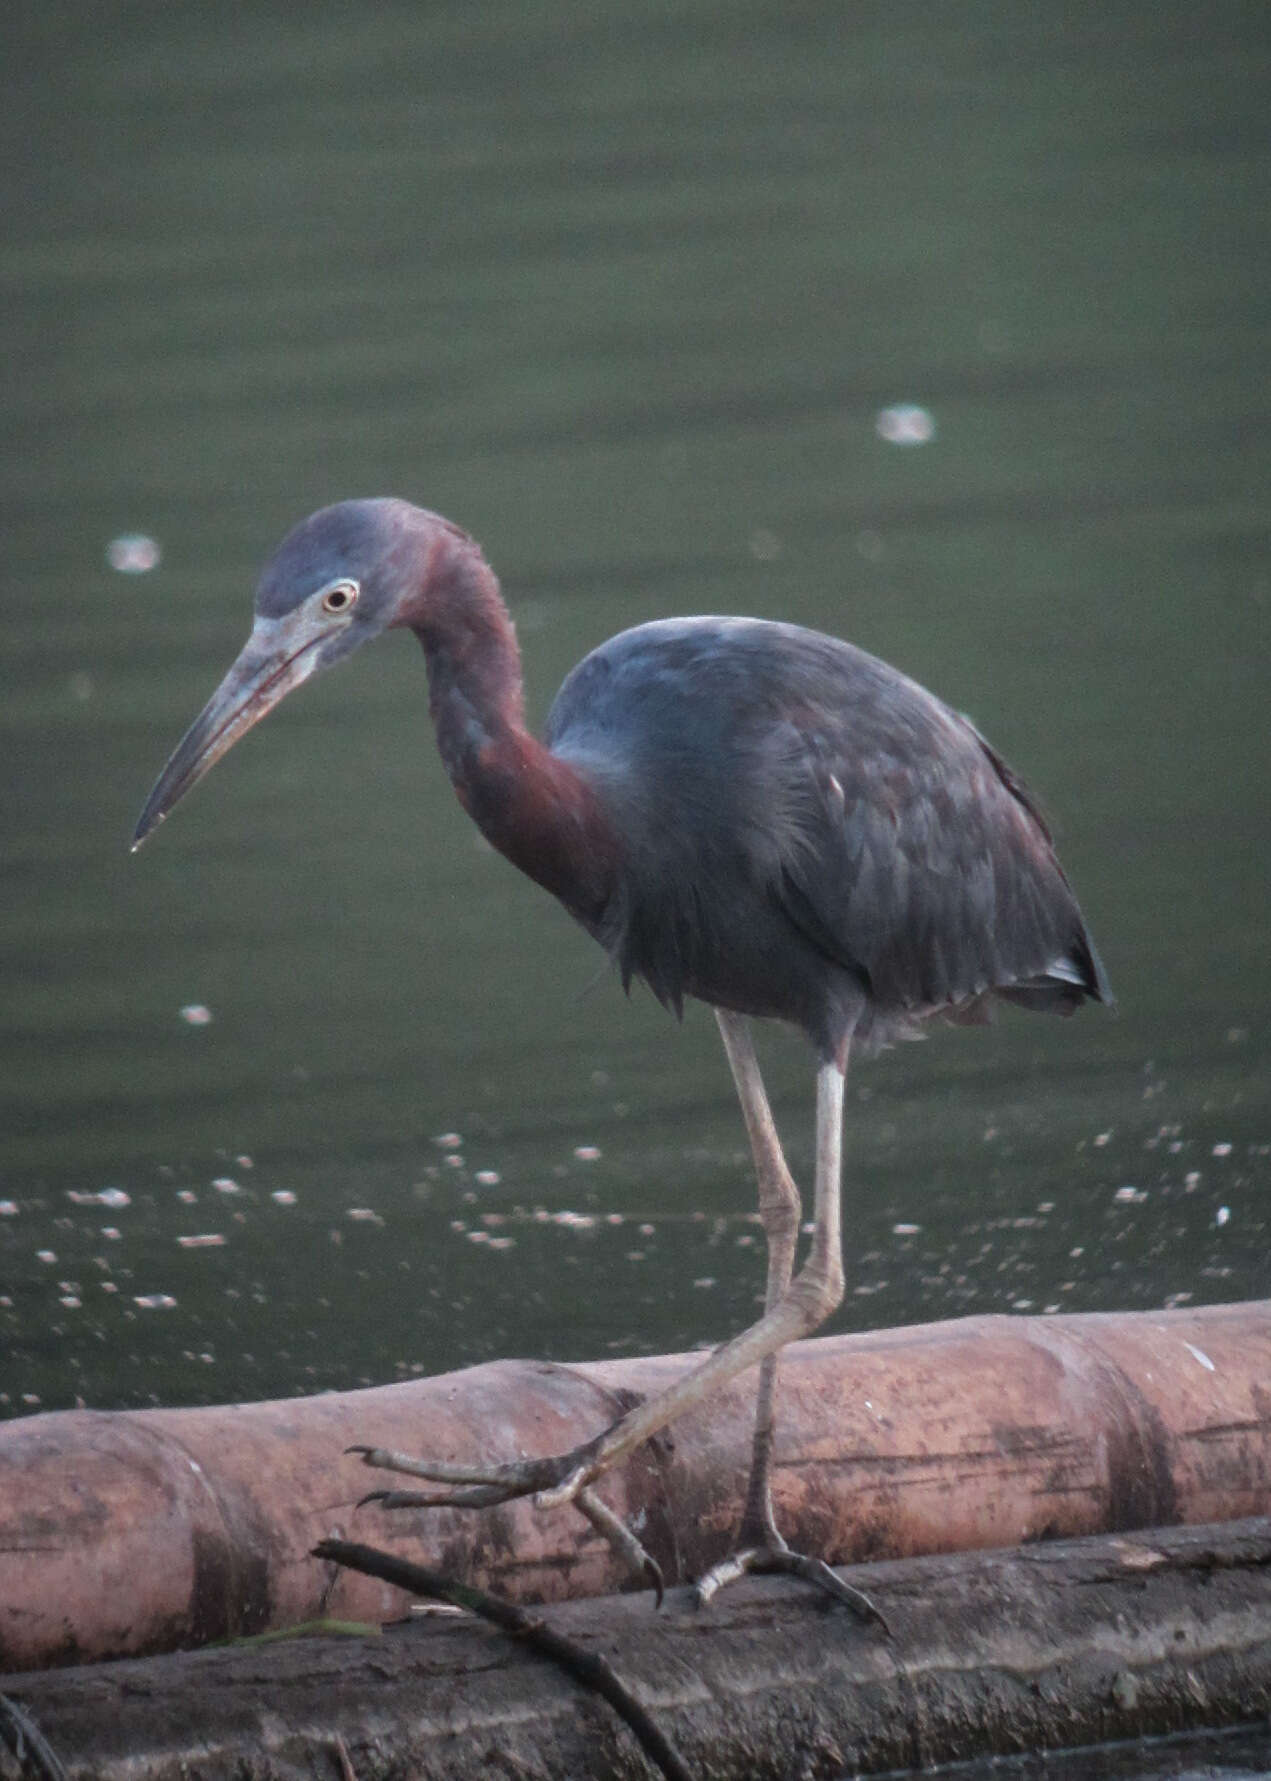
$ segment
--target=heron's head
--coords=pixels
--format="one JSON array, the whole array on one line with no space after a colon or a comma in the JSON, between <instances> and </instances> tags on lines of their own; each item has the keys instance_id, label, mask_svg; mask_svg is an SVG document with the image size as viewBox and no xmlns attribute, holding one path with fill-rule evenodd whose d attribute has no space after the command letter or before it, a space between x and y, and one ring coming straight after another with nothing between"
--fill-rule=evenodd
<instances>
[{"instance_id":1,"label":"heron's head","mask_svg":"<svg viewBox=\"0 0 1271 1781\"><path fill-rule=\"evenodd\" d=\"M439 516L393 498L343 501L312 514L288 535L264 569L257 589L253 630L235 663L169 759L142 812L133 842L134 850L233 744L304 680L352 654L360 645L392 625L410 623L455 549L475 549L466 535Z\"/></svg>"}]
</instances>

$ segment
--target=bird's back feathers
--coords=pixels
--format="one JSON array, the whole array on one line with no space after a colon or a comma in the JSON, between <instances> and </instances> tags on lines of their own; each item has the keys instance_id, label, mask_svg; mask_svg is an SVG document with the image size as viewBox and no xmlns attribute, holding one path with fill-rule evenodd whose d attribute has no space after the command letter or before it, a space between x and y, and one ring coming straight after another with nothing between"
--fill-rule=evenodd
<instances>
[{"instance_id":1,"label":"bird's back feathers","mask_svg":"<svg viewBox=\"0 0 1271 1781\"><path fill-rule=\"evenodd\" d=\"M744 1012L792 1019L828 1054L849 1030L868 1046L903 1035L932 1014L979 1019L992 992L1032 1007L1068 1012L1086 999L1110 1000L1105 977L1037 806L1011 771L971 725L899 671L848 644L792 625L745 619L663 620L622 633L589 655L567 678L548 718L547 744L595 784L622 847L612 901L596 930L628 979L639 975L672 1006L687 994Z\"/></svg>"}]
</instances>

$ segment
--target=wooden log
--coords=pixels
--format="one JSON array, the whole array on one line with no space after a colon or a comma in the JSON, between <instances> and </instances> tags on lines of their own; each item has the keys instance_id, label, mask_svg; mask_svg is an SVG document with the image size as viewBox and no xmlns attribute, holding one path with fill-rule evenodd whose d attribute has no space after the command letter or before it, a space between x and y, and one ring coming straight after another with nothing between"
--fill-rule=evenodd
<instances>
[{"instance_id":1,"label":"wooden log","mask_svg":"<svg viewBox=\"0 0 1271 1781\"><path fill-rule=\"evenodd\" d=\"M676 1590L659 1613L644 1596L558 1604L544 1614L586 1650L602 1653L701 1781L779 1781L834 1777L1262 1720L1262 1759L1271 1759L1271 1521L1178 1529L859 1566L843 1575L878 1601L893 1632L890 1639L787 1579L751 1579L725 1590L704 1613ZM383 1781L468 1781L477 1776L515 1776L518 1781L646 1781L655 1774L609 1706L516 1640L469 1618L411 1622L370 1639L295 1639L9 1677L5 1692L40 1729L72 1781Z\"/></svg>"},{"instance_id":2,"label":"wooden log","mask_svg":"<svg viewBox=\"0 0 1271 1781\"><path fill-rule=\"evenodd\" d=\"M40 1415L0 1426L0 1667L11 1670L175 1648L306 1621L322 1614L377 1622L404 1611L400 1593L312 1561L309 1551L325 1535L358 1539L465 1577L520 1602L604 1594L627 1585L610 1549L571 1508L543 1514L524 1502L482 1512L435 1510L390 1515L355 1503L385 1478L342 1453L358 1441L473 1462L564 1450L591 1436L632 1400L657 1390L697 1358L674 1356L567 1366L510 1361L370 1391L207 1409ZM1168 1524L1229 1520L1271 1511L1271 1301L1169 1312L1025 1319L994 1317L824 1339L791 1347L783 1361L775 1485L778 1515L792 1542L835 1563ZM690 1578L728 1550L749 1456L754 1381L740 1381L650 1445L602 1489L614 1509L634 1524L671 1582Z\"/></svg>"}]
</instances>

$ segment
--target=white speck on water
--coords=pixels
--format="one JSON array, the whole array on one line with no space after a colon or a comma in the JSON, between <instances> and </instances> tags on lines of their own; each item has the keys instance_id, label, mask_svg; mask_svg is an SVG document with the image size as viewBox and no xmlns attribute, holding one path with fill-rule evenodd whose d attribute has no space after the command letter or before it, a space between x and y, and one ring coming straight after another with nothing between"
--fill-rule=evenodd
<instances>
[{"instance_id":1,"label":"white speck on water","mask_svg":"<svg viewBox=\"0 0 1271 1781\"><path fill-rule=\"evenodd\" d=\"M1215 1224L1220 1227L1224 1226L1229 1222L1231 1215L1230 1208L1225 1205L1218 1207L1215 1217Z\"/></svg>"},{"instance_id":2,"label":"white speck on water","mask_svg":"<svg viewBox=\"0 0 1271 1781\"><path fill-rule=\"evenodd\" d=\"M912 1236L920 1233L922 1226L912 1223L898 1223L892 1226L893 1235L901 1236Z\"/></svg>"},{"instance_id":3,"label":"white speck on water","mask_svg":"<svg viewBox=\"0 0 1271 1781\"><path fill-rule=\"evenodd\" d=\"M141 533L127 533L118 536L110 541L106 549L106 559L110 567L117 572L128 574L141 574L154 570L161 562L161 550L157 541L151 536Z\"/></svg>"},{"instance_id":4,"label":"white speck on water","mask_svg":"<svg viewBox=\"0 0 1271 1781\"><path fill-rule=\"evenodd\" d=\"M97 1192L68 1190L67 1196L73 1204L84 1205L100 1205L112 1208L123 1208L131 1204L131 1197L125 1190L114 1187L106 1187Z\"/></svg>"},{"instance_id":5,"label":"white speck on water","mask_svg":"<svg viewBox=\"0 0 1271 1781\"><path fill-rule=\"evenodd\" d=\"M244 1169L250 1169L254 1168L254 1159L248 1154L243 1153L236 1156L235 1161L237 1165Z\"/></svg>"},{"instance_id":6,"label":"white speck on water","mask_svg":"<svg viewBox=\"0 0 1271 1781\"><path fill-rule=\"evenodd\" d=\"M185 1249L207 1248L224 1246L228 1240L222 1233L203 1233L199 1234L177 1236L177 1241L179 1246Z\"/></svg>"},{"instance_id":7,"label":"white speck on water","mask_svg":"<svg viewBox=\"0 0 1271 1781\"><path fill-rule=\"evenodd\" d=\"M167 1309L176 1308L177 1300L167 1293L152 1293L133 1296L133 1302L141 1309Z\"/></svg>"},{"instance_id":8,"label":"white speck on water","mask_svg":"<svg viewBox=\"0 0 1271 1781\"><path fill-rule=\"evenodd\" d=\"M577 1160L589 1162L599 1160L602 1154L599 1147L592 1145L579 1145L574 1148L573 1155Z\"/></svg>"},{"instance_id":9,"label":"white speck on water","mask_svg":"<svg viewBox=\"0 0 1271 1781\"><path fill-rule=\"evenodd\" d=\"M1201 1182L1202 1177L1200 1171L1189 1171L1184 1178L1184 1183L1185 1191L1189 1193L1194 1192Z\"/></svg>"},{"instance_id":10,"label":"white speck on water","mask_svg":"<svg viewBox=\"0 0 1271 1781\"><path fill-rule=\"evenodd\" d=\"M76 1309L81 1308L82 1301L79 1296L71 1294L65 1294L60 1297L59 1301L66 1309Z\"/></svg>"},{"instance_id":11,"label":"white speck on water","mask_svg":"<svg viewBox=\"0 0 1271 1781\"><path fill-rule=\"evenodd\" d=\"M903 403L887 407L879 411L875 420L875 431L883 441L902 446L914 446L928 443L936 434L935 420L929 410L917 404Z\"/></svg>"},{"instance_id":12,"label":"white speck on water","mask_svg":"<svg viewBox=\"0 0 1271 1781\"><path fill-rule=\"evenodd\" d=\"M101 1233L102 1237L110 1241L120 1241L122 1233L117 1227L101 1227Z\"/></svg>"},{"instance_id":13,"label":"white speck on water","mask_svg":"<svg viewBox=\"0 0 1271 1781\"><path fill-rule=\"evenodd\" d=\"M352 1207L347 1209L346 1215L352 1222L363 1222L383 1226L384 1222L383 1218L373 1209L365 1207Z\"/></svg>"},{"instance_id":14,"label":"white speck on water","mask_svg":"<svg viewBox=\"0 0 1271 1781\"><path fill-rule=\"evenodd\" d=\"M49 1265L56 1263L57 1259L56 1252L45 1249L37 1252L37 1259L44 1264Z\"/></svg>"},{"instance_id":15,"label":"white speck on water","mask_svg":"<svg viewBox=\"0 0 1271 1781\"><path fill-rule=\"evenodd\" d=\"M1184 1341L1184 1345L1196 1360L1208 1371L1215 1372L1217 1367L1210 1357L1201 1350L1189 1342Z\"/></svg>"},{"instance_id":16,"label":"white speck on water","mask_svg":"<svg viewBox=\"0 0 1271 1781\"><path fill-rule=\"evenodd\" d=\"M477 1184L483 1186L497 1186L500 1181L500 1175L498 1171L490 1169L476 1171L474 1178Z\"/></svg>"},{"instance_id":17,"label":"white speck on water","mask_svg":"<svg viewBox=\"0 0 1271 1781\"><path fill-rule=\"evenodd\" d=\"M857 554L867 561L873 563L879 562L885 554L886 547L884 537L875 530L867 528L861 530L855 537L854 544Z\"/></svg>"},{"instance_id":18,"label":"white speck on water","mask_svg":"<svg viewBox=\"0 0 1271 1781\"><path fill-rule=\"evenodd\" d=\"M1092 1141L1094 1146L1099 1148L1106 1147L1111 1140L1113 1134L1111 1130L1107 1130L1096 1135Z\"/></svg>"},{"instance_id":19,"label":"white speck on water","mask_svg":"<svg viewBox=\"0 0 1271 1781\"><path fill-rule=\"evenodd\" d=\"M461 1135L456 1132L446 1132L435 1137L433 1141L439 1147L445 1149L456 1149L461 1145L462 1141Z\"/></svg>"},{"instance_id":20,"label":"white speck on water","mask_svg":"<svg viewBox=\"0 0 1271 1781\"><path fill-rule=\"evenodd\" d=\"M621 1226L625 1221L624 1215L617 1212L606 1214L605 1222L611 1226Z\"/></svg>"},{"instance_id":21,"label":"white speck on water","mask_svg":"<svg viewBox=\"0 0 1271 1781\"><path fill-rule=\"evenodd\" d=\"M0 1200L0 1216L12 1217L17 1216L19 1208L16 1202L11 1200Z\"/></svg>"},{"instance_id":22,"label":"white speck on water","mask_svg":"<svg viewBox=\"0 0 1271 1781\"><path fill-rule=\"evenodd\" d=\"M297 1197L294 1191L281 1189L272 1191L270 1197L276 1204L284 1206L291 1206L297 1204Z\"/></svg>"},{"instance_id":23,"label":"white speck on water","mask_svg":"<svg viewBox=\"0 0 1271 1781\"><path fill-rule=\"evenodd\" d=\"M640 1235L647 1237L655 1235L655 1225L648 1223L643 1223L638 1228Z\"/></svg>"},{"instance_id":24,"label":"white speck on water","mask_svg":"<svg viewBox=\"0 0 1271 1781\"><path fill-rule=\"evenodd\" d=\"M1132 1185L1124 1185L1116 1189L1113 1197L1116 1202L1130 1204L1140 1204L1147 1200L1148 1194L1146 1190L1139 1189Z\"/></svg>"},{"instance_id":25,"label":"white speck on water","mask_svg":"<svg viewBox=\"0 0 1271 1781\"><path fill-rule=\"evenodd\" d=\"M443 1159L445 1165L455 1169L460 1169L464 1167L464 1157L458 1152L450 1152Z\"/></svg>"},{"instance_id":26,"label":"white speck on water","mask_svg":"<svg viewBox=\"0 0 1271 1781\"><path fill-rule=\"evenodd\" d=\"M715 1277L710 1277L699 1277L692 1282L692 1286L696 1289L704 1290L713 1288L716 1283Z\"/></svg>"},{"instance_id":27,"label":"white speck on water","mask_svg":"<svg viewBox=\"0 0 1271 1781\"><path fill-rule=\"evenodd\" d=\"M198 1200L197 1194L192 1190L187 1189L177 1190L176 1197L182 1204L196 1204Z\"/></svg>"},{"instance_id":28,"label":"white speck on water","mask_svg":"<svg viewBox=\"0 0 1271 1781\"><path fill-rule=\"evenodd\" d=\"M242 1186L233 1179L228 1177L217 1177L212 1180L211 1187L220 1194L228 1196L234 1196L243 1192Z\"/></svg>"},{"instance_id":29,"label":"white speck on water","mask_svg":"<svg viewBox=\"0 0 1271 1781\"><path fill-rule=\"evenodd\" d=\"M580 1230L593 1229L598 1221L594 1215L581 1214L570 1210L562 1210L551 1215L551 1222L564 1228Z\"/></svg>"},{"instance_id":30,"label":"white speck on water","mask_svg":"<svg viewBox=\"0 0 1271 1781\"><path fill-rule=\"evenodd\" d=\"M1220 1142L1213 1145L1211 1154L1216 1157L1226 1157L1232 1154L1233 1146L1231 1142Z\"/></svg>"},{"instance_id":31,"label":"white speck on water","mask_svg":"<svg viewBox=\"0 0 1271 1781\"><path fill-rule=\"evenodd\" d=\"M489 1243L490 1248L496 1250L505 1250L515 1246L515 1239L508 1236L499 1236L490 1238Z\"/></svg>"},{"instance_id":32,"label":"white speck on water","mask_svg":"<svg viewBox=\"0 0 1271 1781\"><path fill-rule=\"evenodd\" d=\"M189 1004L181 1007L179 1011L179 1018L188 1025L198 1027L205 1026L212 1022L213 1016L209 1008L202 1004Z\"/></svg>"}]
</instances>

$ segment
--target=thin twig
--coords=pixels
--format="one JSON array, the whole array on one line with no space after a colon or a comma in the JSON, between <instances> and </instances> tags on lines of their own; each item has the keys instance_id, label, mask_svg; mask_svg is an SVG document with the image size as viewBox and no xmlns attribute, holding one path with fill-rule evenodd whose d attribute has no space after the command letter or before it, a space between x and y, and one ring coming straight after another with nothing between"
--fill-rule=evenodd
<instances>
[{"instance_id":1,"label":"thin twig","mask_svg":"<svg viewBox=\"0 0 1271 1781\"><path fill-rule=\"evenodd\" d=\"M378 1578L417 1595L433 1596L468 1610L513 1635L556 1664L583 1685L601 1695L625 1721L649 1757L671 1781L693 1781L683 1759L643 1706L634 1698L605 1659L586 1650L511 1603L430 1569L363 1545L336 1539L324 1539L312 1550L314 1556Z\"/></svg>"},{"instance_id":2,"label":"thin twig","mask_svg":"<svg viewBox=\"0 0 1271 1781\"><path fill-rule=\"evenodd\" d=\"M335 1750L341 1772L341 1781L358 1781L343 1736L337 1732L335 1736Z\"/></svg>"},{"instance_id":3,"label":"thin twig","mask_svg":"<svg viewBox=\"0 0 1271 1781\"><path fill-rule=\"evenodd\" d=\"M13 1753L33 1778L38 1777L38 1781L67 1781L65 1768L35 1723L17 1703L8 1696L0 1694L0 1739Z\"/></svg>"}]
</instances>

